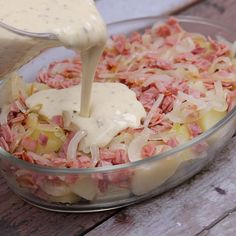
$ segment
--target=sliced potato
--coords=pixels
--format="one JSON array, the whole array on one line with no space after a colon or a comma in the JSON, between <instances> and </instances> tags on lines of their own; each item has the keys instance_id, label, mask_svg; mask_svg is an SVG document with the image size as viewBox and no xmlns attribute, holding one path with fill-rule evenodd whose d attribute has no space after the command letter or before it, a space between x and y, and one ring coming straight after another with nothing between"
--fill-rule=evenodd
<instances>
[{"instance_id":1,"label":"sliced potato","mask_svg":"<svg viewBox=\"0 0 236 236\"><path fill-rule=\"evenodd\" d=\"M40 185L40 187L43 191L49 195L50 195L54 197L61 197L67 195L71 193L70 188L66 184L62 182L57 184L50 182L42 182Z\"/></svg>"},{"instance_id":2,"label":"sliced potato","mask_svg":"<svg viewBox=\"0 0 236 236\"><path fill-rule=\"evenodd\" d=\"M33 139L38 140L40 135L40 134L44 135L48 137L48 140L46 145L37 144L36 153L41 154L45 154L55 152L57 152L60 148L63 143L63 140L57 137L56 137L55 133L51 132L43 132L37 129L32 133L32 136L31 136Z\"/></svg>"},{"instance_id":3,"label":"sliced potato","mask_svg":"<svg viewBox=\"0 0 236 236\"><path fill-rule=\"evenodd\" d=\"M167 158L162 160L160 160L155 163L150 163L149 166L144 167L140 167L136 169L131 181L131 188L132 192L136 195L142 195L147 193L153 190L162 184L173 175L176 171L181 162L180 158L172 157L171 158Z\"/></svg>"},{"instance_id":4,"label":"sliced potato","mask_svg":"<svg viewBox=\"0 0 236 236\"><path fill-rule=\"evenodd\" d=\"M189 131L186 125L182 124L180 124L176 123L176 125L175 123L170 131L174 131L175 133L176 135L177 133L177 137L180 137L182 142L185 142L189 140L190 138L190 136Z\"/></svg>"},{"instance_id":5,"label":"sliced potato","mask_svg":"<svg viewBox=\"0 0 236 236\"><path fill-rule=\"evenodd\" d=\"M78 202L80 199L78 195L77 197L77 195L73 193L69 193L69 194L62 196L57 197L55 196L49 196L49 201L53 202L64 203L68 203L70 204Z\"/></svg>"},{"instance_id":6,"label":"sliced potato","mask_svg":"<svg viewBox=\"0 0 236 236\"><path fill-rule=\"evenodd\" d=\"M36 149L36 153L41 154L45 154L49 153L56 152L60 149L61 146L64 142L66 137L63 131L60 127L56 126L53 126L45 124L39 124L39 121L38 114L34 113L30 113L27 118L26 123L30 137L34 140L38 141L39 140L40 135L42 135L47 136L48 140L46 145L42 145L38 142L37 145Z\"/></svg>"},{"instance_id":7,"label":"sliced potato","mask_svg":"<svg viewBox=\"0 0 236 236\"><path fill-rule=\"evenodd\" d=\"M222 112L216 111L212 109L213 110L208 111L207 113L203 114L204 115L200 118L199 123L203 131L205 131L209 129L219 121L225 117L227 113L226 111L224 112Z\"/></svg>"},{"instance_id":8,"label":"sliced potato","mask_svg":"<svg viewBox=\"0 0 236 236\"><path fill-rule=\"evenodd\" d=\"M105 201L107 202L111 200L117 199L128 198L130 194L131 193L129 189L125 188L123 188L115 186L111 186L109 185L108 189L103 193L99 192L95 200L98 201Z\"/></svg>"},{"instance_id":9,"label":"sliced potato","mask_svg":"<svg viewBox=\"0 0 236 236\"><path fill-rule=\"evenodd\" d=\"M81 177L74 183L70 185L70 190L77 195L87 200L91 200L90 201L94 199L98 191L97 186L95 181L89 177Z\"/></svg>"}]
</instances>

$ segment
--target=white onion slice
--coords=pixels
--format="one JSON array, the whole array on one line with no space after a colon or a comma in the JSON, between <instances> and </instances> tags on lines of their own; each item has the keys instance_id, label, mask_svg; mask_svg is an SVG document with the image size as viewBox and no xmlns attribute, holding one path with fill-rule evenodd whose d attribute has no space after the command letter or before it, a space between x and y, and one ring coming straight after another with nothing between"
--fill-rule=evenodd
<instances>
[{"instance_id":1,"label":"white onion slice","mask_svg":"<svg viewBox=\"0 0 236 236\"><path fill-rule=\"evenodd\" d=\"M152 132L150 129L146 128L143 131L137 135L131 142L128 148L128 157L131 163L132 162L137 161L142 159L141 155L141 151L143 147L147 142Z\"/></svg>"},{"instance_id":2,"label":"white onion slice","mask_svg":"<svg viewBox=\"0 0 236 236\"><path fill-rule=\"evenodd\" d=\"M171 83L173 81L173 77L170 76L165 74L159 74L161 75L157 74L159 75L152 76L144 81L143 86L146 87L153 83L163 82L166 83Z\"/></svg>"},{"instance_id":3,"label":"white onion slice","mask_svg":"<svg viewBox=\"0 0 236 236\"><path fill-rule=\"evenodd\" d=\"M80 142L87 134L87 132L83 130L81 130L77 132L71 140L68 146L67 155L67 159L74 160L76 159L77 153L77 149Z\"/></svg>"},{"instance_id":4,"label":"white onion slice","mask_svg":"<svg viewBox=\"0 0 236 236\"><path fill-rule=\"evenodd\" d=\"M0 115L0 123L1 125L6 124L7 124L8 120L7 120L9 112L10 112L10 106L8 105L4 105L1 110Z\"/></svg>"},{"instance_id":5,"label":"white onion slice","mask_svg":"<svg viewBox=\"0 0 236 236\"><path fill-rule=\"evenodd\" d=\"M21 103L17 100L18 101L15 101L16 106L18 107L21 112L25 114L27 111Z\"/></svg>"},{"instance_id":6,"label":"white onion slice","mask_svg":"<svg viewBox=\"0 0 236 236\"><path fill-rule=\"evenodd\" d=\"M154 103L151 109L146 117L145 122L144 120L144 125L143 125L144 127L148 127L154 115L157 108L159 107L163 100L164 96L163 94L160 94L158 98Z\"/></svg>"},{"instance_id":7,"label":"white onion slice","mask_svg":"<svg viewBox=\"0 0 236 236\"><path fill-rule=\"evenodd\" d=\"M91 145L90 148L90 149L92 160L93 167L94 165L95 167L100 158L99 150L98 146L94 145Z\"/></svg>"},{"instance_id":8,"label":"white onion slice","mask_svg":"<svg viewBox=\"0 0 236 236\"><path fill-rule=\"evenodd\" d=\"M208 103L202 99L198 98L198 99L193 97L193 96L190 95L182 92L180 90L178 93L178 98L183 101L185 100L197 106L198 108L198 110L206 108L208 105Z\"/></svg>"}]
</instances>

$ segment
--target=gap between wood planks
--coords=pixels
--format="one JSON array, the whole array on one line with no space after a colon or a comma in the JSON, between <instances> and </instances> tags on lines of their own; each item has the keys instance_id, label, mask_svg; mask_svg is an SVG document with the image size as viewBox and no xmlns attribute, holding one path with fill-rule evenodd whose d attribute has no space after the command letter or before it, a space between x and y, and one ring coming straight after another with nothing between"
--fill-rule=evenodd
<instances>
[{"instance_id":1,"label":"gap between wood planks","mask_svg":"<svg viewBox=\"0 0 236 236\"><path fill-rule=\"evenodd\" d=\"M225 210L225 214L224 212L223 215L219 217L207 226L204 227L201 231L194 235L195 236L204 236L208 235L209 231L215 226L222 221L228 217L233 213L236 212L236 205L235 207L226 211Z\"/></svg>"},{"instance_id":2,"label":"gap between wood planks","mask_svg":"<svg viewBox=\"0 0 236 236\"><path fill-rule=\"evenodd\" d=\"M85 235L91 231L96 228L100 225L107 221L107 220L111 218L122 211L124 208L122 208L115 211L115 212L110 215L109 215L102 220L96 223L92 226L88 228L82 233L80 233L73 236L81 236Z\"/></svg>"}]
</instances>

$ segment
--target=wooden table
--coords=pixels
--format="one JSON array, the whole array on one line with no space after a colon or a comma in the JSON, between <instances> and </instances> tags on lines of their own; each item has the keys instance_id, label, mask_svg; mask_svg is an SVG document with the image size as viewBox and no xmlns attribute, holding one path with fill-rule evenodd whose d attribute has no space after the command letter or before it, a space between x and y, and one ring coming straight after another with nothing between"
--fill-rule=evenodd
<instances>
[{"instance_id":1,"label":"wooden table","mask_svg":"<svg viewBox=\"0 0 236 236\"><path fill-rule=\"evenodd\" d=\"M0 236L51 236L55 235L59 236L84 235L94 236L98 235L123 236L123 235L148 236L156 235L161 236L190 236L195 235L201 236L205 235L214 236L236 236L236 137L231 142L216 159L212 164L199 174L192 179L177 188L151 200L122 209L99 213L83 214L76 214L54 213L38 209L24 202L10 192L3 179L0 176ZM230 26L236 30L236 0L208 0L199 2L177 13L180 14L195 15L213 19Z\"/></svg>"}]
</instances>

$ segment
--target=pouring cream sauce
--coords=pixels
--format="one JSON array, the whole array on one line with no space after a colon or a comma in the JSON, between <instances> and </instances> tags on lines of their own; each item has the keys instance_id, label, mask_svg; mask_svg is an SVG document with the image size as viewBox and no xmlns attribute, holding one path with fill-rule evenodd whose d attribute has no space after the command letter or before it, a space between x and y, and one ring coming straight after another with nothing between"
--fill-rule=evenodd
<instances>
[{"instance_id":1,"label":"pouring cream sauce","mask_svg":"<svg viewBox=\"0 0 236 236\"><path fill-rule=\"evenodd\" d=\"M57 40L43 40L28 38L12 34L5 30L0 36L7 46L4 44L0 45L2 58L0 58L0 71L3 64L4 66L4 54L12 56L15 52L18 63L18 58L22 58L21 63L38 53L39 49L62 45L80 52L83 67L82 72L82 81L81 85L66 89L60 90L55 90L51 89L39 92L33 95L26 100L27 105L30 107L40 104L42 105L41 114L51 119L55 115L61 115L65 112L69 113L72 123L79 128L87 131L87 137L82 141L81 148L85 151L90 145L104 146L110 142L112 138L122 130L128 127L139 128L141 119L145 117L145 111L141 104L137 100L134 93L124 85L117 83L95 83L93 91L92 89L93 79L97 64L107 39L106 27L92 0L23 0L19 1L11 0L0 0L0 21L19 29L30 32L41 33L51 33L57 36ZM91 103L91 90L93 93L93 99ZM20 63L14 66L19 67Z\"/></svg>"},{"instance_id":2,"label":"pouring cream sauce","mask_svg":"<svg viewBox=\"0 0 236 236\"><path fill-rule=\"evenodd\" d=\"M140 120L146 115L143 106L136 99L136 94L125 85L120 83L94 83L92 93L92 102L91 117L86 118L79 116L80 109L81 85L79 85L69 88L59 90L55 89L43 90L34 94L26 100L27 106L31 108L41 104L40 114L50 119L54 116L66 114L68 126L72 124L82 130L86 130L88 134L81 142L80 149L87 153L90 146L95 145L102 147L107 145L117 133L129 127L137 128L140 124Z\"/></svg>"},{"instance_id":3,"label":"pouring cream sauce","mask_svg":"<svg viewBox=\"0 0 236 236\"><path fill-rule=\"evenodd\" d=\"M1 36L4 42L1 45L2 50L0 52L3 57L2 59L4 63L5 58L16 55L17 61L27 51L28 51L24 58L23 62L39 51L39 49L50 47L54 45L62 45L80 51L83 65L82 85L83 84L81 107L81 116L89 116L90 101L92 84L93 79L97 63L102 52L107 38L106 27L92 0L33 0L23 0L19 1L11 0L8 1L0 0L0 21L15 28L29 32L42 33L50 33L56 35L58 40L53 41L49 40L30 39L26 38L24 39L20 36L15 35L4 30ZM0 58L0 65L1 63L3 68L6 63L2 64ZM11 59L8 63L12 63Z\"/></svg>"}]
</instances>

